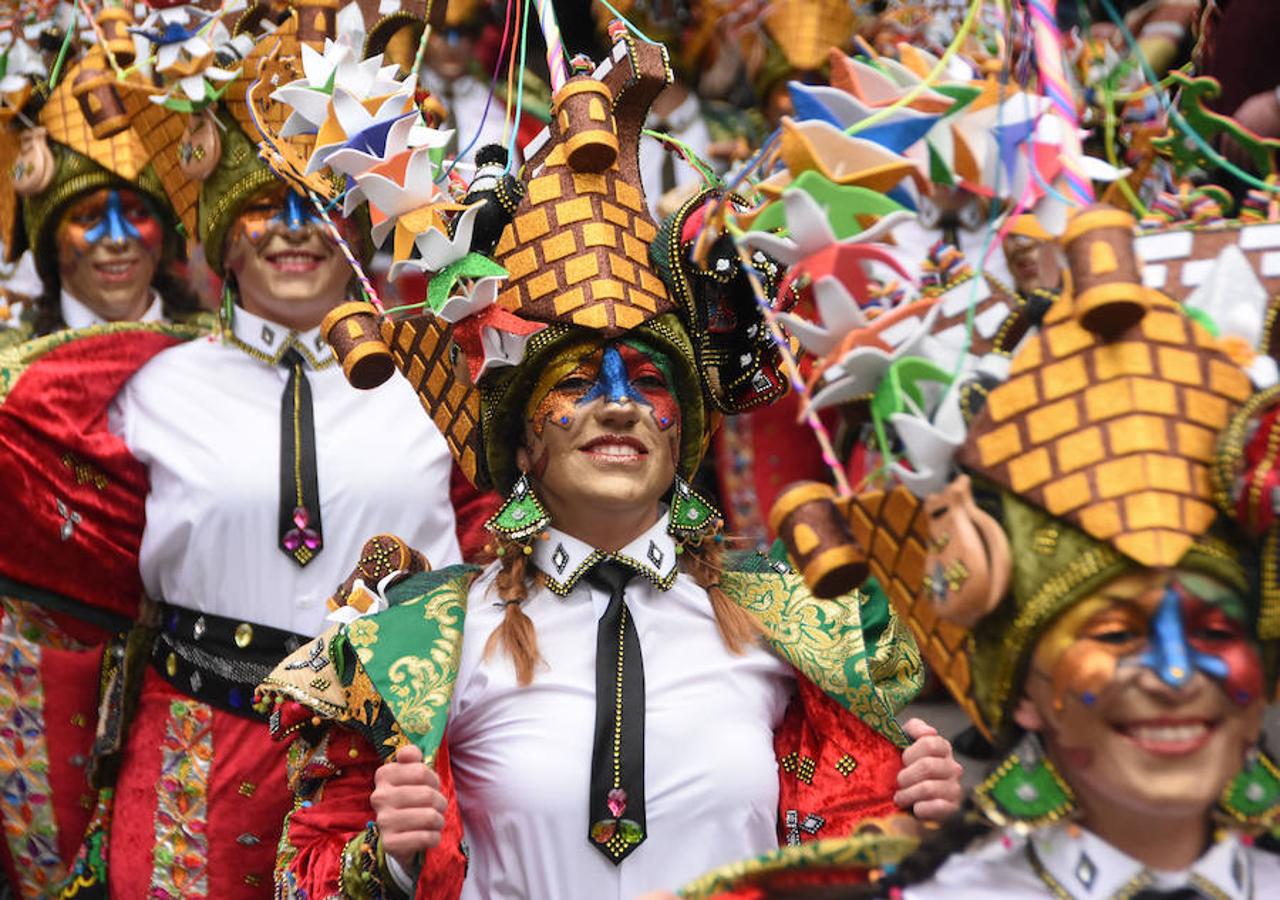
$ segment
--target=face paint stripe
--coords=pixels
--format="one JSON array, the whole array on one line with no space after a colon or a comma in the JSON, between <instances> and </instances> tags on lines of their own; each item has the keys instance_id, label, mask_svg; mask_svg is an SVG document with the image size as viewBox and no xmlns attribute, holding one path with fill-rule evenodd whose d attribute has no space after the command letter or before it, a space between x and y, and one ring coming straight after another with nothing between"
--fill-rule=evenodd
<instances>
[{"instance_id":1,"label":"face paint stripe","mask_svg":"<svg viewBox=\"0 0 1280 900\"><path fill-rule=\"evenodd\" d=\"M122 243L131 238L140 239L141 235L133 224L127 220L123 213L119 190L109 190L105 208L101 220L92 228L85 231L85 239L91 244L97 243L105 237L116 243Z\"/></svg>"},{"instance_id":2,"label":"face paint stripe","mask_svg":"<svg viewBox=\"0 0 1280 900\"><path fill-rule=\"evenodd\" d=\"M1151 643L1149 649L1141 655L1140 664L1151 669L1170 687L1182 687L1192 676L1191 652L1186 640L1181 611L1181 594L1176 585L1171 585L1166 588L1159 607L1151 624Z\"/></svg>"}]
</instances>

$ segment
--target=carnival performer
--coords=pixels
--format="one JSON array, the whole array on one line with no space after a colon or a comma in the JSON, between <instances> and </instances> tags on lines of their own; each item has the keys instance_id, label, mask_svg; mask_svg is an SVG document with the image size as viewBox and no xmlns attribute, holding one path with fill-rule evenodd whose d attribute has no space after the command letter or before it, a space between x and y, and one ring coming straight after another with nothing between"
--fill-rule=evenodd
<instances>
[{"instance_id":1,"label":"carnival performer","mask_svg":"<svg viewBox=\"0 0 1280 900\"><path fill-rule=\"evenodd\" d=\"M175 267L186 255L177 217L155 167L146 162L147 152L132 126L122 132L129 140L103 141L95 138L81 116L67 112L67 104L76 102L65 89L49 98L28 99L26 116L38 118L39 126L23 131L15 160L14 196L21 202L22 227L16 230L19 240L5 242L14 260L29 246L43 289L25 311L22 337L43 336L61 328L77 328L109 322L190 320L199 304Z\"/></svg>"},{"instance_id":2,"label":"carnival performer","mask_svg":"<svg viewBox=\"0 0 1280 900\"><path fill-rule=\"evenodd\" d=\"M68 893L171 896L268 897L275 847L289 802L283 747L271 741L264 717L252 708L252 689L279 659L323 629L330 589L368 536L392 527L441 560L460 561L466 519L451 506L451 485L460 504L482 501L453 467L440 432L420 417L414 392L400 382L362 393L349 384L320 334L321 319L353 291L351 259L367 252L367 229L334 214L331 229L316 208L272 174L246 132L259 133L247 102L207 105L171 134L173 157L199 164L183 173L197 180L196 230L213 270L226 280L221 332L171 347L171 337L101 374L94 415L76 416L84 436L46 427L33 438L14 425L5 438L17 452L4 460L11 471L34 458L42 471L64 467L67 450L77 468L46 492L16 493L42 531L58 501L52 540L74 572L50 574L24 556L39 536L4 545L5 570L15 581L69 596L84 607L116 603L111 612L140 620L109 661L95 756L106 788L74 869ZM242 98L258 82L263 58L297 61L304 45L320 52L333 27L327 10L289 6L273 29L259 28L264 10L247 13L248 54L231 80ZM3 410L41 367L47 357L26 367ZM61 494L73 475L87 482L79 494ZM99 591L60 588L78 575ZM136 598L144 588L149 601L139 611Z\"/></svg>"},{"instance_id":3,"label":"carnival performer","mask_svg":"<svg viewBox=\"0 0 1280 900\"><path fill-rule=\"evenodd\" d=\"M62 56L61 78L55 80L37 52L18 38L5 54L14 65L0 125L14 178L0 205L0 238L8 250L29 249L39 285L17 326L0 335L6 350L3 382L3 474L0 495L8 513L2 541L0 652L0 726L9 736L0 755L0 808L5 834L0 860L18 897L42 896L65 874L94 806L88 770L97 716L99 677L104 648L113 634L127 627L136 608L136 574L108 588L100 581L121 573L113 561L97 569L82 543L93 542L97 553L113 555L120 546L96 529L95 513L119 523L132 515L115 476L127 475L106 452L91 462L86 445L102 438L101 416L118 381L164 345L201 333L196 303L176 270L185 249L169 194L181 180L175 148L160 150L152 140L157 129L181 129L170 112L143 102L135 119L113 117L121 98L91 94L97 105L82 106L79 98L107 65L99 44Z\"/></svg>"},{"instance_id":4,"label":"carnival performer","mask_svg":"<svg viewBox=\"0 0 1280 900\"><path fill-rule=\"evenodd\" d=\"M992 390L955 455L960 474L942 491L919 501L900 486L881 499L898 507L899 528L871 511L878 502L871 494L854 500L855 517L870 513L869 542L894 534L927 547L924 565L872 563L876 575L899 587L900 606L929 661L982 732L1008 753L955 819L900 863L901 844L875 862L874 841L864 843L862 872L874 865L886 874L875 887L820 893L785 889L787 863L775 858L770 878L759 861L690 886L681 896L706 897L732 886L734 896L954 898L1262 898L1280 876L1280 859L1254 842L1280 818L1280 774L1260 744L1263 713L1276 685L1269 663L1277 634L1275 576L1264 562L1275 542L1275 514L1262 497L1274 463L1277 387L1252 384L1232 340L1219 341L1169 297L1144 289L1134 249L1132 216L1112 207L1091 207L1076 215L1063 237L1073 285L1013 358L1008 379ZM826 867L828 884L834 883L850 848L831 846L827 858L798 861L789 878ZM797 509L782 527L786 535L817 511Z\"/></svg>"},{"instance_id":5,"label":"carnival performer","mask_svg":"<svg viewBox=\"0 0 1280 900\"><path fill-rule=\"evenodd\" d=\"M483 481L506 491L506 501L489 523L499 560L484 570L452 568L403 580L373 615L358 614L282 662L262 686L280 738L292 744L296 805L281 846L276 888L285 896L349 896L622 898L675 883L713 858L850 831L865 819L907 809L932 819L951 811L959 774L948 744L921 721L900 728L893 714L919 687L915 650L883 603L854 595L819 604L786 569L757 556L733 562L717 539L719 516L688 485L716 416L776 397L785 387L743 267L725 239L702 268L690 260L699 222L720 195L701 194L659 231L649 218L636 163L638 137L648 106L669 77L660 46L630 40L615 27L610 64L563 81L552 128L527 151L531 178L509 224L455 249L458 255L496 240L493 258L505 273L454 285L442 320L427 314L388 325L392 354L438 416L453 415L451 442ZM700 324L714 302L730 303L739 314L735 328L711 334ZM487 217L495 191L473 184L466 216ZM769 292L776 291L779 267L759 253ZM728 356L756 361L730 380ZM612 121L592 117L599 108L615 111ZM431 248L440 237L419 235L420 246ZM473 258L472 272L496 272Z\"/></svg>"}]
</instances>

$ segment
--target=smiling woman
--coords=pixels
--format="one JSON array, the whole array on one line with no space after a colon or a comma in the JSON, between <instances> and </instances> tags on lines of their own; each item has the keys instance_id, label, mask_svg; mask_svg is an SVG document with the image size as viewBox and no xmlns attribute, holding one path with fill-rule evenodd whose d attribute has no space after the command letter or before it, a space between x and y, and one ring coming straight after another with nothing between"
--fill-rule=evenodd
<instances>
[{"instance_id":1,"label":"smiling woman","mask_svg":"<svg viewBox=\"0 0 1280 900\"><path fill-rule=\"evenodd\" d=\"M759 890L754 897L943 899L953 897L1079 900L1102 898L1258 898L1274 896L1280 859L1254 841L1280 824L1280 772L1261 742L1262 716L1275 691L1280 598L1274 561L1280 527L1269 489L1280 441L1280 392L1273 386L1255 393L1247 375L1221 343L1172 301L1141 286L1130 216L1109 207L1091 207L1074 215L1061 242L1070 266L1069 288L1013 354L1010 379L993 387L955 450L955 479L942 492L920 499L898 486L887 504L872 494L854 499L850 509L870 523L862 533L871 548L897 535L928 549L876 572L897 585L899 610L922 640L925 658L1003 757L954 819L872 885L814 893ZM1046 428L1038 391L1054 396L1051 417L1070 416L1070 429ZM1044 462L1030 478L1022 459ZM865 875L866 865L854 865L851 883ZM1030 387L1030 401L1013 400ZM989 597L986 584L1004 585Z\"/></svg>"},{"instance_id":2,"label":"smiling woman","mask_svg":"<svg viewBox=\"0 0 1280 900\"><path fill-rule=\"evenodd\" d=\"M670 71L661 47L618 36L608 65L565 83L565 99L608 97L554 118L547 139L528 162L528 190L516 190L487 245L506 274L494 304L386 319L380 325L398 365L448 432L451 448L476 482L506 493L489 526L495 561L482 570L460 566L406 579L376 602L343 607L345 623L285 660L262 684L278 733L304 771L281 849L276 885L284 896L530 897L563 900L630 900L643 891L670 887L735 857L849 831L871 818L946 815L958 798L958 768L945 741L922 722L897 723L894 713L920 686L917 653L880 594L818 600L781 561L725 551L720 515L689 486L719 417L769 402L786 389L778 351L767 336L751 283L763 276L767 302L778 304L779 265L761 253L746 268L729 242L695 262L698 224L726 198L707 190L659 229L649 216L635 163L641 122ZM463 298L469 287L441 270L432 277ZM591 106L616 112L608 133L586 112ZM474 241L466 264L483 273ZM466 236L464 212L447 233ZM596 165L607 148L619 165Z\"/></svg>"},{"instance_id":3,"label":"smiling woman","mask_svg":"<svg viewBox=\"0 0 1280 900\"><path fill-rule=\"evenodd\" d=\"M66 327L80 327L111 322L185 320L197 311L198 302L176 270L176 264L185 257L185 247L177 231L176 218L165 190L149 167L132 180L107 170L69 147L55 145L49 148L56 161L55 175L48 187L24 200L27 239L33 250L44 289L33 310L32 325L35 337Z\"/></svg>"}]
</instances>

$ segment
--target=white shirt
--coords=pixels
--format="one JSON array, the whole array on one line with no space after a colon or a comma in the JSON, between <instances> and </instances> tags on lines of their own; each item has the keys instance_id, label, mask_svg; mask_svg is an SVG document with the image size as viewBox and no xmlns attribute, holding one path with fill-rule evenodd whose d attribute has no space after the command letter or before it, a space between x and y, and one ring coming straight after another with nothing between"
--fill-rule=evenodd
<instances>
[{"instance_id":1,"label":"white shirt","mask_svg":"<svg viewBox=\"0 0 1280 900\"><path fill-rule=\"evenodd\" d=\"M70 293L64 287L60 296L60 311L67 328L74 329L83 328L107 323L107 321ZM141 317L130 321L149 322L159 322L165 320L161 298L153 289L151 293L151 301Z\"/></svg>"},{"instance_id":2,"label":"white shirt","mask_svg":"<svg viewBox=\"0 0 1280 900\"><path fill-rule=\"evenodd\" d=\"M685 100L664 117L659 117L651 111L644 127L664 132L685 143L701 158L706 160L711 142L710 132L702 116L697 95L691 91ZM643 188L653 216L658 217L658 203L662 197L662 172L665 155L670 152L664 143L650 136L642 135L639 144L639 166ZM701 182L701 177L691 165L677 155L673 157L676 188Z\"/></svg>"},{"instance_id":3,"label":"white shirt","mask_svg":"<svg viewBox=\"0 0 1280 900\"><path fill-rule=\"evenodd\" d=\"M1010 830L969 852L952 856L929 881L904 890L904 900L1032 900L1061 897L1032 865L1032 852L1046 875L1073 900L1101 900L1130 895L1142 886L1168 892L1185 887L1197 888L1202 896L1238 900L1255 900L1275 895L1280 881L1280 857L1244 845L1234 833L1216 843L1187 870L1175 872L1151 870L1083 828L1059 825L1034 831L1029 839Z\"/></svg>"},{"instance_id":4,"label":"white shirt","mask_svg":"<svg viewBox=\"0 0 1280 900\"><path fill-rule=\"evenodd\" d=\"M773 739L793 690L793 670L760 646L734 657L723 645L706 592L682 573L665 592L640 576L629 582L625 597L642 646L645 678L645 778L647 838L616 867L588 842L588 800L595 716L595 652L597 624L609 596L579 580L563 599L545 587L533 589L523 608L534 623L541 661L531 684L519 687L511 660L499 651L485 658L485 644L505 612L496 595L494 565L471 588L459 670L448 733L450 757L471 858L461 900L629 900L646 891L675 888L717 866L775 849L779 784ZM676 555L664 518L621 553L639 562L651 558L649 577L662 582ZM550 540L536 542L535 563L551 571L550 557L564 549L563 578L578 573L593 549L550 528Z\"/></svg>"},{"instance_id":5,"label":"white shirt","mask_svg":"<svg viewBox=\"0 0 1280 900\"><path fill-rule=\"evenodd\" d=\"M234 336L269 357L278 357L292 341L306 359L314 413L317 464L324 550L302 568L278 548L279 463L282 393L288 377L287 369L256 358L216 336L194 340L159 353L124 386L111 409L111 426L149 471L150 485L139 565L149 597L187 608L315 636L327 625L325 601L353 570L364 541L378 533L395 533L423 552L435 568L461 561L449 495L451 460L445 441L422 409L411 386L398 374L373 391L358 391L348 383L316 329L300 335L237 308L234 321Z\"/></svg>"}]
</instances>

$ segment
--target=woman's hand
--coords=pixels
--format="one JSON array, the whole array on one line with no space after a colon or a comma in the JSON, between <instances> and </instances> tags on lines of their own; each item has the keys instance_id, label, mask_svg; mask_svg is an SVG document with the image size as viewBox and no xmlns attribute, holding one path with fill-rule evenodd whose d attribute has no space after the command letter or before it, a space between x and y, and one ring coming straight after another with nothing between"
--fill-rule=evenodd
<instances>
[{"instance_id":1,"label":"woman's hand","mask_svg":"<svg viewBox=\"0 0 1280 900\"><path fill-rule=\"evenodd\" d=\"M392 857L408 873L416 869L415 856L440 842L447 802L440 790L440 782L436 773L424 763L421 750L412 744L398 750L394 758L381 765L375 773L375 789L370 797L384 852Z\"/></svg>"},{"instance_id":2,"label":"woman's hand","mask_svg":"<svg viewBox=\"0 0 1280 900\"><path fill-rule=\"evenodd\" d=\"M898 789L893 800L900 807L910 811L921 820L940 821L958 811L963 795L961 780L962 766L954 760L951 744L932 727L920 719L914 718L904 724L904 729L914 742L902 753L903 767L898 775Z\"/></svg>"}]
</instances>

